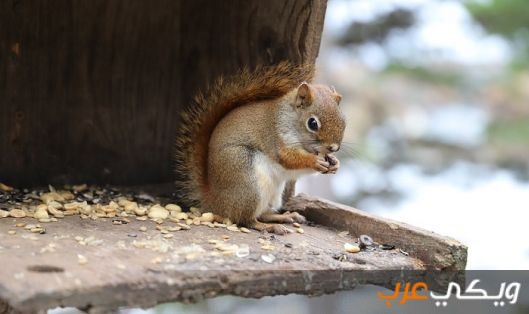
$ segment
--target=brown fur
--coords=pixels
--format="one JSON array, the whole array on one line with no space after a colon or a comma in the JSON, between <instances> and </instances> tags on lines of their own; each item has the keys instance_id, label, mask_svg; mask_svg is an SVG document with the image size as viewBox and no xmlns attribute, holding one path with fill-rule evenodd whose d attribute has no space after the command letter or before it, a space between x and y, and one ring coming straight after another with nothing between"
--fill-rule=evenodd
<instances>
[{"instance_id":1,"label":"brown fur","mask_svg":"<svg viewBox=\"0 0 529 314\"><path fill-rule=\"evenodd\" d=\"M197 95L193 104L182 115L181 124L178 129L176 143L176 181L177 195L183 206L199 206L204 196L208 191L208 154L210 137L218 123L230 112L236 108L257 102L279 98L295 88L303 81L311 81L314 74L314 66L309 64L296 66L285 62L272 66L261 66L252 71L246 69L235 75L226 79L220 78L215 83L207 92Z\"/></svg>"}]
</instances>

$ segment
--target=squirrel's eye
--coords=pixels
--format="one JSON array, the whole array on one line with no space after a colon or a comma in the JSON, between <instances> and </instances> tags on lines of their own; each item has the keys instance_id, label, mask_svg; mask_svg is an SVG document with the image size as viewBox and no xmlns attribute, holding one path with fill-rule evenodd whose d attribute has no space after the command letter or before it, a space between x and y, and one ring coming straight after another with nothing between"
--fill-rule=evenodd
<instances>
[{"instance_id":1,"label":"squirrel's eye","mask_svg":"<svg viewBox=\"0 0 529 314\"><path fill-rule=\"evenodd\" d=\"M312 117L307 120L307 127L312 131L317 131L319 129L319 125L317 120L313 117Z\"/></svg>"}]
</instances>

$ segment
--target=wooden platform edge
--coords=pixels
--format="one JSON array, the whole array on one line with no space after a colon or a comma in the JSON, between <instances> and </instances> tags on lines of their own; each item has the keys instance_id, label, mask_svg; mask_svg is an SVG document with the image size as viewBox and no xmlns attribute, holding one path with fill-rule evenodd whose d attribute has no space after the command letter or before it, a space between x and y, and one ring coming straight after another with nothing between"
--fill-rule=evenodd
<instances>
[{"instance_id":1,"label":"wooden platform edge","mask_svg":"<svg viewBox=\"0 0 529 314\"><path fill-rule=\"evenodd\" d=\"M352 235L369 234L376 242L393 244L424 264L420 269L366 271L362 270L336 269L298 269L286 270L268 269L235 271L230 277L219 271L169 272L155 272L149 282L136 282L129 285L117 285L112 288L114 292L109 294L107 289L80 289L72 292L67 296L61 295L33 298L7 304L11 298L0 300L0 314L29 313L39 313L42 309L59 305L70 306L79 306L91 313L99 313L122 306L131 307L149 307L166 302L193 302L222 295L231 295L254 298L295 293L312 296L353 289L356 285L371 284L392 289L397 281L425 281L431 290L438 291L450 281L464 282L464 270L466 263L467 247L456 240L400 222L386 219L343 205L322 199L301 194L292 198L286 205L284 209L302 212L310 221L339 230L348 230ZM87 300L94 302L87 306ZM9 294L1 293L5 298ZM146 293L145 289L152 291Z\"/></svg>"},{"instance_id":2,"label":"wooden platform edge","mask_svg":"<svg viewBox=\"0 0 529 314\"><path fill-rule=\"evenodd\" d=\"M401 249L422 261L426 269L433 270L443 270L456 271L465 269L467 258L467 246L452 238L401 222L380 217L355 208L319 198L300 194L289 200L285 207L287 210L300 212L310 220L322 225L346 230L355 235L367 234L377 242L391 244Z\"/></svg>"}]
</instances>

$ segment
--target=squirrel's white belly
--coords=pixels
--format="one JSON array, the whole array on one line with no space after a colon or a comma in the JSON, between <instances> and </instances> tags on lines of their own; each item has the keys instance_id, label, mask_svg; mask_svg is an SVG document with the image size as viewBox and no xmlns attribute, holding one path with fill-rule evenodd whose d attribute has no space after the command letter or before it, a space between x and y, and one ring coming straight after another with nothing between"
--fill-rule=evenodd
<instances>
[{"instance_id":1,"label":"squirrel's white belly","mask_svg":"<svg viewBox=\"0 0 529 314\"><path fill-rule=\"evenodd\" d=\"M303 175L312 173L314 171L308 170L288 170L282 167L282 166L261 153L257 153L254 157L254 166L256 179L261 198L256 213L256 217L258 217L265 212L269 210L275 211L281 208L282 204L282 195L287 181L296 179Z\"/></svg>"}]
</instances>

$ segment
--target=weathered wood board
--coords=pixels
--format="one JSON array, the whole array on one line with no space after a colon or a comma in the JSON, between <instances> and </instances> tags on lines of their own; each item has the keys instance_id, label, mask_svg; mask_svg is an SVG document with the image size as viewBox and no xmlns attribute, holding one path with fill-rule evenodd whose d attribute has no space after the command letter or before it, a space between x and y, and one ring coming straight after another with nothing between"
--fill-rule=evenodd
<instances>
[{"instance_id":1,"label":"weathered wood board","mask_svg":"<svg viewBox=\"0 0 529 314\"><path fill-rule=\"evenodd\" d=\"M163 238L153 221L135 221L121 225L113 225L111 219L83 220L76 216L67 217L55 223L45 224L46 234L34 234L15 226L16 222L35 222L27 218L18 219L8 218L0 219L0 298L13 310L29 313L58 306L73 306L92 311L116 308L120 306L145 307L168 301L193 301L225 294L254 297L294 293L316 295L354 288L358 284L372 284L392 288L398 279L408 275L433 285L438 278L428 278L427 269L464 269L467 248L456 241L395 222L389 233L384 229L387 223L373 216L351 208L298 195L288 205L288 209L297 210L326 225L303 226L304 234L295 233L284 236L274 236L253 231L249 234L204 226L195 226L189 230L176 231L170 239ZM356 241L357 232L371 235L376 242L398 244L395 250L367 249L354 254L344 252L343 243ZM242 257L232 254L227 255L213 246L209 239L249 247L249 255ZM429 254L417 249L422 240L436 248ZM79 238L94 237L96 245L80 245ZM440 259L435 256L452 253L451 258ZM8 234L8 230L17 230L15 235ZM340 217L341 223L329 217ZM139 231L142 226L147 228L146 232ZM405 248L409 256L398 249ZM349 234L338 234L347 229Z\"/></svg>"}]
</instances>

